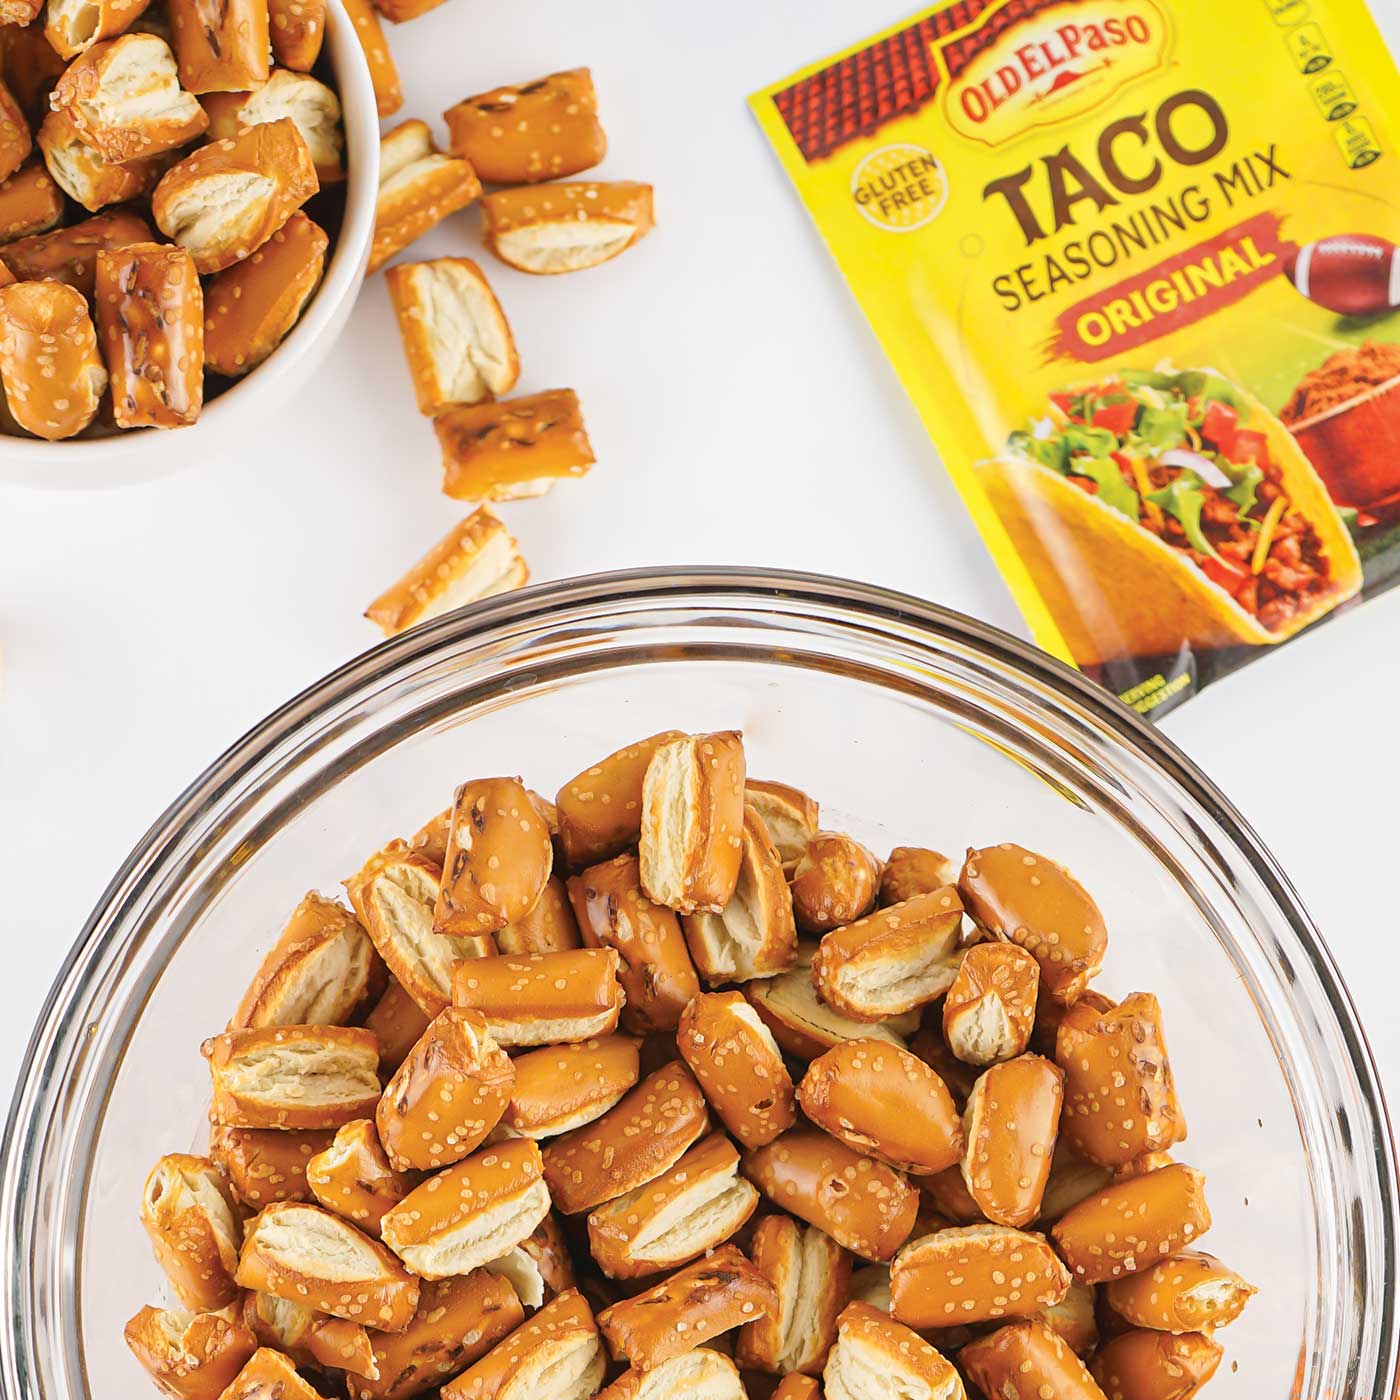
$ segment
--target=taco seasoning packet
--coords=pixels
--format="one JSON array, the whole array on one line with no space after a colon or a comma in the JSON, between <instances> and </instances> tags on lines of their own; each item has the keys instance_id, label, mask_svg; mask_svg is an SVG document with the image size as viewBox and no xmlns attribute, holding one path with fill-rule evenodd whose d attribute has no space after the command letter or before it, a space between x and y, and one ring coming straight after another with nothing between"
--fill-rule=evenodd
<instances>
[{"instance_id":1,"label":"taco seasoning packet","mask_svg":"<svg viewBox=\"0 0 1400 1400\"><path fill-rule=\"evenodd\" d=\"M912 397L1039 641L1150 716L1400 578L1400 77L1359 0L960 0L925 12L752 97L753 109Z\"/></svg>"}]
</instances>

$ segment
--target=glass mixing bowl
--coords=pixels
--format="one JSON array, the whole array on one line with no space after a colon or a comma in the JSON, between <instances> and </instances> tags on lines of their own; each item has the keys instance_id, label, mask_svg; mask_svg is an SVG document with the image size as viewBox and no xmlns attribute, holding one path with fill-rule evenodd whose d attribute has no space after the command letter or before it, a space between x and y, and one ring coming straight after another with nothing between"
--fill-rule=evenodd
<instances>
[{"instance_id":1,"label":"glass mixing bowl","mask_svg":"<svg viewBox=\"0 0 1400 1400\"><path fill-rule=\"evenodd\" d=\"M613 747L663 728L743 728L752 773L798 783L821 800L824 824L851 831L881 852L900 842L947 850L1009 839L1050 854L1076 872L1104 909L1112 943L1099 985L1116 994L1147 988L1160 995L1190 1137L1177 1156L1206 1171L1215 1226L1204 1243L1262 1289L1234 1328L1211 1397L1384 1400L1396 1375L1396 1173L1393 1146L1372 1061L1328 953L1281 872L1227 802L1176 749L1095 687L1025 644L927 603L839 580L758 572L678 571L621 574L536 587L443 619L374 649L290 702L219 759L160 819L111 884L52 991L33 1041L4 1146L0 1236L11 1242L0 1302L0 1390L8 1400L125 1400L153 1393L121 1341L125 1319L164 1290L136 1215L143 1177L158 1154L200 1146L209 1086L198 1043L218 1029L293 905L310 886L333 891L386 838L415 830L466 776L516 771L545 793Z\"/></svg>"}]
</instances>

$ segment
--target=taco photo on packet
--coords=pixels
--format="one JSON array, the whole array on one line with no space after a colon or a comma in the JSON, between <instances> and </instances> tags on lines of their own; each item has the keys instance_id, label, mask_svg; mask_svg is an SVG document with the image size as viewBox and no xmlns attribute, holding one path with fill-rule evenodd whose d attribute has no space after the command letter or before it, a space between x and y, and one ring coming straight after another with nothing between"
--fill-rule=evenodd
<instances>
[{"instance_id":1,"label":"taco photo on packet","mask_svg":"<svg viewBox=\"0 0 1400 1400\"><path fill-rule=\"evenodd\" d=\"M979 464L976 472L1067 642L1082 665L1173 652L1184 643L1200 649L1272 644L1287 639L1358 592L1363 572L1352 538L1317 474L1286 429L1253 397L1213 369L1123 368L1050 395L1044 416L1011 434L1004 455Z\"/></svg>"}]
</instances>

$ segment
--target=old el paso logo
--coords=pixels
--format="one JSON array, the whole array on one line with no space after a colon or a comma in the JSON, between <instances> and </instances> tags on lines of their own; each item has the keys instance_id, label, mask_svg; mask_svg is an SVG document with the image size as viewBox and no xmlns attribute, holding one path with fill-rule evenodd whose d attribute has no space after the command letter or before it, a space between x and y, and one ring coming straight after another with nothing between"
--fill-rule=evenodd
<instances>
[{"instance_id":1,"label":"old el paso logo","mask_svg":"<svg viewBox=\"0 0 1400 1400\"><path fill-rule=\"evenodd\" d=\"M1076 117L1107 99L1129 82L1160 67L1166 55L1168 32L1165 17L1150 0L1065 0L1001 30L989 44L966 32L943 43L940 56L948 79L944 109L950 125L963 136L995 147L1033 128ZM978 25L985 31L989 23L985 15Z\"/></svg>"}]
</instances>

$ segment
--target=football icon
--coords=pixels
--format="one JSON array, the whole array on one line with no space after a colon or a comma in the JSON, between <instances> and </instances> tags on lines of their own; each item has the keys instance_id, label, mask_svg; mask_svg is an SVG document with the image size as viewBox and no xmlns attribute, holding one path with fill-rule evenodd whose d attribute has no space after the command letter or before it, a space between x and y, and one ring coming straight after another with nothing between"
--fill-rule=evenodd
<instances>
[{"instance_id":1,"label":"football icon","mask_svg":"<svg viewBox=\"0 0 1400 1400\"><path fill-rule=\"evenodd\" d=\"M1376 314L1400 305L1400 248L1386 240L1369 234L1334 235L1301 247L1288 256L1283 270L1296 289L1307 299L1340 315L1361 316Z\"/></svg>"}]
</instances>

